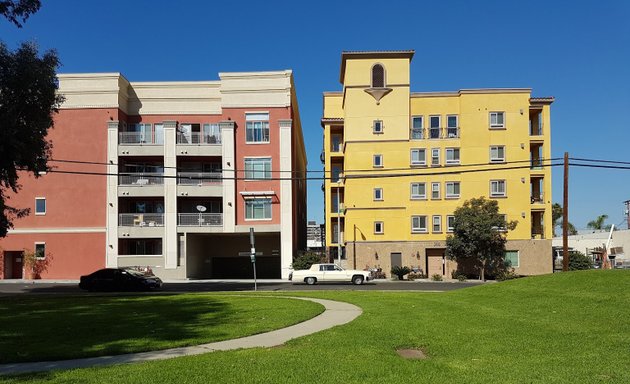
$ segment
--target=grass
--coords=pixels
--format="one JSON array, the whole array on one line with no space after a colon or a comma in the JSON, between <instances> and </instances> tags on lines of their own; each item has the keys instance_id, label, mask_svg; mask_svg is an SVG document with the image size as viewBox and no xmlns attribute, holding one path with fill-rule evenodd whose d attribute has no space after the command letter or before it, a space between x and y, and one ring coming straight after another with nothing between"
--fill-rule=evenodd
<instances>
[{"instance_id":1,"label":"grass","mask_svg":"<svg viewBox=\"0 0 630 384\"><path fill-rule=\"evenodd\" d=\"M52 360L119 354L192 345L241 337L284 327L312 318L323 311L323 306L315 303L292 299L230 296L211 294L189 294L185 295L129 296L88 296L66 297L37 296L0 298L0 363Z\"/></svg>"},{"instance_id":2,"label":"grass","mask_svg":"<svg viewBox=\"0 0 630 384\"><path fill-rule=\"evenodd\" d=\"M351 323L292 341L278 348L231 351L136 364L25 375L5 379L9 383L35 382L94 383L108 382L133 383L149 378L152 383L282 383L305 382L334 383L526 383L630 383L630 361L627 356L630 344L630 271L582 271L522 279L442 293L352 291L348 292L321 291L302 294L351 302L363 308L364 314ZM399 347L421 348L429 357L425 360L403 360L394 351Z\"/></svg>"}]
</instances>

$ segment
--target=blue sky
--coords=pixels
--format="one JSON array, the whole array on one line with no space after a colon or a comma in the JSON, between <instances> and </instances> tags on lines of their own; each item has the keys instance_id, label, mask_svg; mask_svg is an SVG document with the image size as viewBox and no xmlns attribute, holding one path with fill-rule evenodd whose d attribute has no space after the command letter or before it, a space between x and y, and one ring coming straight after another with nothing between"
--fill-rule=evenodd
<instances>
[{"instance_id":1,"label":"blue sky","mask_svg":"<svg viewBox=\"0 0 630 384\"><path fill-rule=\"evenodd\" d=\"M44 1L42 8L21 30L0 19L0 39L14 49L19 41L34 40L43 49L56 48L63 64L60 72L122 72L130 81L215 80L220 72L292 69L294 73L310 170L320 170L322 92L340 90L339 77L340 56L342 50L375 50L412 49L416 51L411 70L412 91L435 91L490 87L531 87L535 96L556 96L556 102L552 106L552 156L561 157L566 150L574 157L630 161L630 125L621 117L630 110L630 1L433 1L255 1L100 1ZM580 229L599 214L609 214L609 224L623 223L623 201L630 200L630 171L593 169L572 167L570 174L570 221ZM308 190L308 218L322 222L323 200L319 181L312 181ZM557 167L553 173L553 202L562 201L562 171Z\"/></svg>"}]
</instances>

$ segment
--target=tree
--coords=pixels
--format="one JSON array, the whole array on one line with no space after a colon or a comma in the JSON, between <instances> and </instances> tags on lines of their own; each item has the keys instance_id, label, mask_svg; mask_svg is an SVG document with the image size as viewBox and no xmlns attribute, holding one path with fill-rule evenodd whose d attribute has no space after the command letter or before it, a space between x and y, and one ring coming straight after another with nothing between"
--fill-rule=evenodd
<instances>
[{"instance_id":1,"label":"tree","mask_svg":"<svg viewBox=\"0 0 630 384\"><path fill-rule=\"evenodd\" d=\"M587 270L592 268L593 264L593 259L581 252L577 251L573 251L569 253L569 271L580 270Z\"/></svg>"},{"instance_id":2,"label":"tree","mask_svg":"<svg viewBox=\"0 0 630 384\"><path fill-rule=\"evenodd\" d=\"M29 213L29 208L21 209L7 205L7 193L9 189L16 193L20 188L18 181L18 171L22 170L32 172L36 178L40 172L48 170L47 162L50 157L52 145L46 138L48 131L53 125L53 115L63 101L63 97L57 94L58 82L55 73L60 64L55 51L47 51L40 58L36 44L24 43L14 52L10 52L6 46L0 42L0 155L0 208L2 212L0 216L0 238L5 237L15 218L23 217Z\"/></svg>"},{"instance_id":3,"label":"tree","mask_svg":"<svg viewBox=\"0 0 630 384\"><path fill-rule=\"evenodd\" d=\"M453 235L449 235L446 240L446 254L449 259L455 260L459 263L468 260L472 262L479 268L481 280L485 280L486 271L491 267L498 268L503 265L505 252L506 234L508 230L512 230L517 226L517 221L506 222L505 217L499 213L497 200L487 200L483 197L466 200L462 206L457 208L454 213L453 230Z\"/></svg>"},{"instance_id":4,"label":"tree","mask_svg":"<svg viewBox=\"0 0 630 384\"><path fill-rule=\"evenodd\" d=\"M322 262L324 258L321 254L316 252L310 251L306 251L300 253L293 261L291 267L295 270L306 270L310 268L313 264L317 264Z\"/></svg>"},{"instance_id":5,"label":"tree","mask_svg":"<svg viewBox=\"0 0 630 384\"><path fill-rule=\"evenodd\" d=\"M608 219L608 215L604 214L600 215L595 219L587 223L587 228L589 228L595 230L600 230L604 229L605 230L609 230L611 226L609 225L604 225L605 220Z\"/></svg>"},{"instance_id":6,"label":"tree","mask_svg":"<svg viewBox=\"0 0 630 384\"><path fill-rule=\"evenodd\" d=\"M41 6L40 0L0 0L0 14L21 29L23 23L33 14L39 10Z\"/></svg>"},{"instance_id":7,"label":"tree","mask_svg":"<svg viewBox=\"0 0 630 384\"><path fill-rule=\"evenodd\" d=\"M563 210L562 206L558 203L554 203L552 206L552 218L553 236L556 237L556 227L562 228L563 222L561 219L563 215ZM568 235L576 235L577 231L575 227L572 223L568 222Z\"/></svg>"}]
</instances>

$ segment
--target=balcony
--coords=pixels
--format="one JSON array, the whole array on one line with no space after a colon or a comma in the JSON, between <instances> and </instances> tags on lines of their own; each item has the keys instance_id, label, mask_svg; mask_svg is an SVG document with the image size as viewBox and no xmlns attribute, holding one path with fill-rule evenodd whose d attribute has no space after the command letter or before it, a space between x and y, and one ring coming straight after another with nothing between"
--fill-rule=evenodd
<instances>
[{"instance_id":1,"label":"balcony","mask_svg":"<svg viewBox=\"0 0 630 384\"><path fill-rule=\"evenodd\" d=\"M188 134L177 133L177 144L207 145L221 145L221 134L206 134L198 132L193 132Z\"/></svg>"},{"instance_id":2,"label":"balcony","mask_svg":"<svg viewBox=\"0 0 630 384\"><path fill-rule=\"evenodd\" d=\"M163 136L155 135L145 132L119 132L119 145L163 145Z\"/></svg>"},{"instance_id":3,"label":"balcony","mask_svg":"<svg viewBox=\"0 0 630 384\"><path fill-rule=\"evenodd\" d=\"M422 128L413 128L411 129L410 130L410 140L417 140L424 139L424 129Z\"/></svg>"},{"instance_id":4,"label":"balcony","mask_svg":"<svg viewBox=\"0 0 630 384\"><path fill-rule=\"evenodd\" d=\"M460 131L459 127L449 127L445 128L437 127L428 128L428 139L451 139L460 137ZM422 130L420 130L415 134L422 136ZM412 134L416 130L412 129ZM416 138L412 136L412 139L416 139Z\"/></svg>"},{"instance_id":5,"label":"balcony","mask_svg":"<svg viewBox=\"0 0 630 384\"><path fill-rule=\"evenodd\" d=\"M209 226L220 227L223 225L223 217L222 213L178 213L178 226L195 227L205 227Z\"/></svg>"},{"instance_id":6,"label":"balcony","mask_svg":"<svg viewBox=\"0 0 630 384\"><path fill-rule=\"evenodd\" d=\"M544 204L544 196L541 192L541 194L535 194L531 196L531 203L534 204Z\"/></svg>"},{"instance_id":7,"label":"balcony","mask_svg":"<svg viewBox=\"0 0 630 384\"><path fill-rule=\"evenodd\" d=\"M196 186L211 185L218 185L222 183L222 173L218 172L180 172L177 174L178 178L177 181L178 185L192 185Z\"/></svg>"},{"instance_id":8,"label":"balcony","mask_svg":"<svg viewBox=\"0 0 630 384\"><path fill-rule=\"evenodd\" d=\"M119 185L124 186L136 186L159 185L164 185L164 175L160 173L120 173L119 176Z\"/></svg>"},{"instance_id":9,"label":"balcony","mask_svg":"<svg viewBox=\"0 0 630 384\"><path fill-rule=\"evenodd\" d=\"M124 227L160 227L164 226L164 213L120 213L119 216L119 221L118 225Z\"/></svg>"}]
</instances>

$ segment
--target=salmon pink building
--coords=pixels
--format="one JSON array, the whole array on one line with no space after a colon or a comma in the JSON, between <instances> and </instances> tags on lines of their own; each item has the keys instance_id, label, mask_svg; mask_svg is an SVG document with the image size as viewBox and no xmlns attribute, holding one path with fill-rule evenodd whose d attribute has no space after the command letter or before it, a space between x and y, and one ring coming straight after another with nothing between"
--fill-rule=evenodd
<instances>
[{"instance_id":1,"label":"salmon pink building","mask_svg":"<svg viewBox=\"0 0 630 384\"><path fill-rule=\"evenodd\" d=\"M21 177L22 190L8 201L13 207L31 207L31 214L14 222L15 227L0 243L0 278L24 278L23 249L34 251L48 263L42 278L76 279L99 268L129 266L150 267L156 275L170 279L203 278L248 278L253 276L250 256L249 228L254 228L258 278L286 278L296 250L306 248L306 157L292 73L288 70L270 72L220 73L218 81L176 82L130 82L119 73L65 74L59 76L59 91L66 98L48 135L53 144L52 171L36 179L24 173Z\"/></svg>"}]
</instances>

